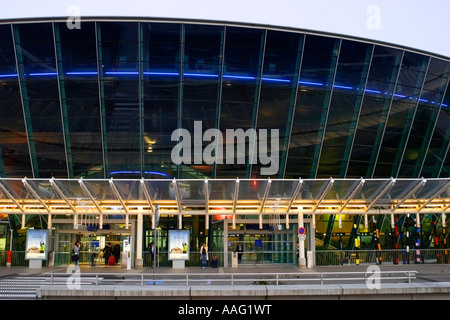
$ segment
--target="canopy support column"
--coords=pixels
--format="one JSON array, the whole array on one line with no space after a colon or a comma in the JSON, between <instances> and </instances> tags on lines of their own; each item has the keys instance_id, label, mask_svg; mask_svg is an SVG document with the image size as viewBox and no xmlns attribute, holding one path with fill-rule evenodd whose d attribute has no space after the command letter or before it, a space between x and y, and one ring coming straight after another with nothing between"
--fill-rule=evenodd
<instances>
[{"instance_id":1,"label":"canopy support column","mask_svg":"<svg viewBox=\"0 0 450 320\"><path fill-rule=\"evenodd\" d=\"M300 234L298 235L299 243L299 253L298 266L301 268L306 268L305 248L305 244L306 236L305 234ZM298 216L298 227L300 228L304 228L304 217L302 208L301 207Z\"/></svg>"},{"instance_id":2,"label":"canopy support column","mask_svg":"<svg viewBox=\"0 0 450 320\"><path fill-rule=\"evenodd\" d=\"M143 243L143 215L140 211L137 215L137 222L136 243L136 249L135 268L138 269L142 269L143 267L142 245Z\"/></svg>"}]
</instances>

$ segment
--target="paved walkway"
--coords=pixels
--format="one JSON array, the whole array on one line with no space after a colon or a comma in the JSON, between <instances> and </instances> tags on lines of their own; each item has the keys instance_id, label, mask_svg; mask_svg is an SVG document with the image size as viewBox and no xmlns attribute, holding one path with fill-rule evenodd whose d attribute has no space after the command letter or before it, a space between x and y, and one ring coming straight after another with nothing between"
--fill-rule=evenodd
<instances>
[{"instance_id":1,"label":"paved walkway","mask_svg":"<svg viewBox=\"0 0 450 320\"><path fill-rule=\"evenodd\" d=\"M271 285L260 283L253 283L229 285L215 285L209 282L202 285L153 285L146 282L144 286L134 285L119 281L108 284L102 283L95 285L91 281L76 289L69 288L66 282L50 285L48 274L53 273L71 273L73 266L44 267L40 269L31 269L27 267L0 267L0 281L10 286L15 286L16 281L38 281L32 291L41 299L112 299L116 300L125 299L172 299L195 300L209 299L216 300L241 299L272 300L309 299L390 299L394 297L398 299L450 299L450 265L398 265L386 264L379 266L380 271L417 271L417 277L410 284L408 280L399 280L395 283L384 282L379 290L373 290L359 280L355 282L341 281L334 281L323 284L313 283ZM118 266L95 266L81 265L80 269L83 279L94 278L88 274L93 273L106 274L110 273L113 278L121 279L120 274L128 274L133 278L135 274L150 274L155 273L168 275L173 274L192 274L197 278L199 273L210 279L214 278L215 273L219 276L231 273L314 273L347 273L343 278L350 277L348 273L369 272L368 265L351 265L305 268L298 268L294 266L241 266L237 268L201 268L195 267L182 269L162 268L125 269ZM47 278L47 282L43 282L42 278ZM20 293L15 296L24 295Z\"/></svg>"},{"instance_id":2,"label":"paved walkway","mask_svg":"<svg viewBox=\"0 0 450 320\"><path fill-rule=\"evenodd\" d=\"M357 272L366 272L369 265L320 266L309 268L299 268L294 266L278 265L247 265L236 268L227 267L209 268L192 267L181 269L174 269L170 267L160 267L155 269L148 267L141 269L128 269L117 266L97 266L81 265L80 268L81 273L176 273L271 273L314 273ZM380 271L418 271L417 281L424 282L450 282L450 264L445 265L431 264L410 264L402 265L385 264L379 265ZM51 273L66 273L68 270L68 266L44 267L40 269L31 269L27 267L10 267L0 266L0 277L4 277L18 275L37 275Z\"/></svg>"}]
</instances>

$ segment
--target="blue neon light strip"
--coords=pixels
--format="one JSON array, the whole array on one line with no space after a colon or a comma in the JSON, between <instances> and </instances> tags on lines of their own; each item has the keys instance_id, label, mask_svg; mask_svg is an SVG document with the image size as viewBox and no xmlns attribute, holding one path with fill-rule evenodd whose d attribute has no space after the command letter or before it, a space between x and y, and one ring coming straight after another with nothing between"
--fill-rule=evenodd
<instances>
[{"instance_id":1,"label":"blue neon light strip","mask_svg":"<svg viewBox=\"0 0 450 320\"><path fill-rule=\"evenodd\" d=\"M0 78L3 78L16 77L19 75L17 74L6 74L4 75L0 75Z\"/></svg>"},{"instance_id":2,"label":"blue neon light strip","mask_svg":"<svg viewBox=\"0 0 450 320\"><path fill-rule=\"evenodd\" d=\"M365 89L365 92L373 93L377 94L381 94L381 91L368 89ZM386 92L385 94L387 94Z\"/></svg>"},{"instance_id":3,"label":"blue neon light strip","mask_svg":"<svg viewBox=\"0 0 450 320\"><path fill-rule=\"evenodd\" d=\"M435 105L440 105L443 107L448 107L448 104L441 104L434 101L430 101L426 99L419 99L396 93L392 94L394 97L405 99L418 100L423 103L427 103ZM106 71L104 75L113 76L138 76L140 71ZM152 76L173 76L180 77L180 72L159 72L147 71L142 73L143 75ZM71 76L98 76L98 71L71 71L64 74ZM193 73L184 73L183 76L187 77L210 78L219 78L219 74ZM223 75L223 79L248 80L255 80L258 78L254 76ZM57 72L36 72L27 74L26 75L33 77L56 76ZM304 81L299 81L298 84L302 86L311 86L324 87L326 84L316 82ZM290 83L292 80L264 77L260 79L264 81L284 83ZM335 85L332 88L348 90L360 90L349 86ZM11 78L18 77L18 74L0 74L0 78ZM364 92L376 94L383 94L381 91L366 88ZM388 95L385 91L384 95Z\"/></svg>"},{"instance_id":4,"label":"blue neon light strip","mask_svg":"<svg viewBox=\"0 0 450 320\"><path fill-rule=\"evenodd\" d=\"M202 74L188 73L184 73L184 76L191 77L201 77L214 78L218 78L219 76L215 74Z\"/></svg>"},{"instance_id":5,"label":"blue neon light strip","mask_svg":"<svg viewBox=\"0 0 450 320\"><path fill-rule=\"evenodd\" d=\"M350 90L353 90L353 87L345 86L337 85L332 86L335 88Z\"/></svg>"},{"instance_id":6,"label":"blue neon light strip","mask_svg":"<svg viewBox=\"0 0 450 320\"><path fill-rule=\"evenodd\" d=\"M322 87L324 86L323 83L313 82L304 81L300 81L297 83L302 84L309 86L315 86Z\"/></svg>"},{"instance_id":7,"label":"blue neon light strip","mask_svg":"<svg viewBox=\"0 0 450 320\"><path fill-rule=\"evenodd\" d=\"M243 76L227 75L223 75L223 78L231 79L246 80L255 80L256 78L257 77L251 76Z\"/></svg>"},{"instance_id":8,"label":"blue neon light strip","mask_svg":"<svg viewBox=\"0 0 450 320\"><path fill-rule=\"evenodd\" d=\"M144 75L148 75L165 76L179 76L179 72L143 72Z\"/></svg>"},{"instance_id":9,"label":"blue neon light strip","mask_svg":"<svg viewBox=\"0 0 450 320\"><path fill-rule=\"evenodd\" d=\"M282 79L272 78L263 77L262 80L265 81L277 82L284 83L290 83L291 81L286 79Z\"/></svg>"},{"instance_id":10,"label":"blue neon light strip","mask_svg":"<svg viewBox=\"0 0 450 320\"><path fill-rule=\"evenodd\" d=\"M107 72L109 71L105 72L105 75L139 75L139 72L137 71L127 71L123 72L113 71Z\"/></svg>"},{"instance_id":11,"label":"blue neon light strip","mask_svg":"<svg viewBox=\"0 0 450 320\"><path fill-rule=\"evenodd\" d=\"M117 171L113 171L109 173L110 175L121 174L141 174L141 171L124 170L121 170ZM144 171L144 174L151 174L164 176L168 178L169 179L171 179L171 177L167 174L163 172L155 171Z\"/></svg>"},{"instance_id":12,"label":"blue neon light strip","mask_svg":"<svg viewBox=\"0 0 450 320\"><path fill-rule=\"evenodd\" d=\"M67 72L66 75L98 75L98 72L94 71L96 72L83 72L79 71L81 72Z\"/></svg>"},{"instance_id":13,"label":"blue neon light strip","mask_svg":"<svg viewBox=\"0 0 450 320\"><path fill-rule=\"evenodd\" d=\"M29 76L55 76L58 74L55 72L45 72L41 73L30 73Z\"/></svg>"}]
</instances>

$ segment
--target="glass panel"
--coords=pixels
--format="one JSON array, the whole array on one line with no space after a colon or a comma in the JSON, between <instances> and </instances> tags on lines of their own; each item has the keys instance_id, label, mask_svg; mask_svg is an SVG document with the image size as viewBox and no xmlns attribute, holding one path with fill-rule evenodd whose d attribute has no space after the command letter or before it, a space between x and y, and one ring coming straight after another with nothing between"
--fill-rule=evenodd
<instances>
[{"instance_id":1,"label":"glass panel","mask_svg":"<svg viewBox=\"0 0 450 320\"><path fill-rule=\"evenodd\" d=\"M330 98L332 81L334 76L340 41L336 39L306 35L301 70L298 95L291 135L285 178L315 178L318 158Z\"/></svg>"},{"instance_id":2,"label":"glass panel","mask_svg":"<svg viewBox=\"0 0 450 320\"><path fill-rule=\"evenodd\" d=\"M270 191L268 197L274 199L280 198L283 199L288 199L290 200L294 194L294 192L299 182L299 180L272 180L271 182L271 186Z\"/></svg>"},{"instance_id":3,"label":"glass panel","mask_svg":"<svg viewBox=\"0 0 450 320\"><path fill-rule=\"evenodd\" d=\"M124 201L129 200L146 200L140 180L135 180L115 179L114 184L117 189L119 194Z\"/></svg>"},{"instance_id":4,"label":"glass panel","mask_svg":"<svg viewBox=\"0 0 450 320\"><path fill-rule=\"evenodd\" d=\"M176 200L175 196L174 187L171 180L145 180L145 183L150 196L152 201L157 200Z\"/></svg>"},{"instance_id":5,"label":"glass panel","mask_svg":"<svg viewBox=\"0 0 450 320\"><path fill-rule=\"evenodd\" d=\"M382 190L387 184L391 180L374 179L376 180L366 180L366 181L360 191L355 195L354 199L357 200L368 200L369 202L373 200Z\"/></svg>"},{"instance_id":6,"label":"glass panel","mask_svg":"<svg viewBox=\"0 0 450 320\"><path fill-rule=\"evenodd\" d=\"M172 177L177 177L177 167L171 162L171 152L177 141L171 141L171 133L178 128L178 120L180 72L180 55L181 25L177 24L141 23L142 51L141 57L142 61L143 79L142 83L144 104L143 118L144 150L144 169L163 172Z\"/></svg>"},{"instance_id":7,"label":"glass panel","mask_svg":"<svg viewBox=\"0 0 450 320\"><path fill-rule=\"evenodd\" d=\"M66 123L65 129L69 135L72 164L71 170L74 177L104 177L103 152L101 128L101 114L99 102L99 94L95 27L94 23L86 22L81 29L69 30L65 23L55 24L55 35L57 43L61 96Z\"/></svg>"},{"instance_id":8,"label":"glass panel","mask_svg":"<svg viewBox=\"0 0 450 320\"><path fill-rule=\"evenodd\" d=\"M402 199L415 187L416 187L421 180L405 180L397 179L393 187L384 195L381 198L377 203L392 203L393 198L394 199Z\"/></svg>"},{"instance_id":9,"label":"glass panel","mask_svg":"<svg viewBox=\"0 0 450 320\"><path fill-rule=\"evenodd\" d=\"M304 180L302 186L301 191L298 195L296 200L303 200L301 199L310 200L316 200L320 198L328 184L329 184L330 180L316 179L318 180Z\"/></svg>"},{"instance_id":10,"label":"glass panel","mask_svg":"<svg viewBox=\"0 0 450 320\"><path fill-rule=\"evenodd\" d=\"M358 120L361 103L373 49L372 45L344 40L342 41L332 97L328 113L325 134L323 140L317 177L344 177L347 169L348 159L352 146L354 134Z\"/></svg>"},{"instance_id":11,"label":"glass panel","mask_svg":"<svg viewBox=\"0 0 450 320\"><path fill-rule=\"evenodd\" d=\"M374 52L363 102L361 109L350 161L346 177L360 177L371 178L374 165L378 152L385 125L392 99L392 95L398 75L403 53L402 51L385 47L376 46Z\"/></svg>"},{"instance_id":12,"label":"glass panel","mask_svg":"<svg viewBox=\"0 0 450 320\"><path fill-rule=\"evenodd\" d=\"M98 181L90 179L88 180L84 180L84 183L86 187L90 192L94 199L101 201L106 200L117 200L117 198L111 188L109 180L104 181Z\"/></svg>"},{"instance_id":13,"label":"glass panel","mask_svg":"<svg viewBox=\"0 0 450 320\"><path fill-rule=\"evenodd\" d=\"M0 56L0 119L8 119L0 122L0 145L4 168L0 168L3 177L16 177L33 176L31 165L26 131L20 93L12 35L10 25L0 25L0 50L2 53Z\"/></svg>"},{"instance_id":14,"label":"glass panel","mask_svg":"<svg viewBox=\"0 0 450 320\"><path fill-rule=\"evenodd\" d=\"M31 187L38 195L42 200L58 199L61 200L62 198L55 192L50 183L49 180L27 180L27 182Z\"/></svg>"},{"instance_id":15,"label":"glass panel","mask_svg":"<svg viewBox=\"0 0 450 320\"><path fill-rule=\"evenodd\" d=\"M448 88L436 121L436 126L433 133L427 153L422 171L421 176L428 178L432 177L437 178L441 172L441 177L450 177L450 167L449 165L450 157L448 152L450 144L450 85ZM446 154L448 160L444 165Z\"/></svg>"},{"instance_id":16,"label":"glass panel","mask_svg":"<svg viewBox=\"0 0 450 320\"><path fill-rule=\"evenodd\" d=\"M240 180L238 200L262 200L267 186L267 180L258 180L254 179L256 180Z\"/></svg>"},{"instance_id":17,"label":"glass panel","mask_svg":"<svg viewBox=\"0 0 450 320\"><path fill-rule=\"evenodd\" d=\"M58 186L63 194L69 199L76 200L90 200L90 198L85 194L78 181L72 180L58 180L54 182L58 185Z\"/></svg>"},{"instance_id":18,"label":"glass panel","mask_svg":"<svg viewBox=\"0 0 450 320\"><path fill-rule=\"evenodd\" d=\"M378 160L375 171L374 177L384 177L388 175L393 177L397 177L398 173L399 164L406 146L406 144L424 80L426 71L429 63L429 57L424 56L413 53L406 52L404 56L396 90L393 96L393 101L386 126L386 130L384 135Z\"/></svg>"},{"instance_id":19,"label":"glass panel","mask_svg":"<svg viewBox=\"0 0 450 320\"><path fill-rule=\"evenodd\" d=\"M298 34L291 34L286 32L268 31L267 34L262 82L260 96L257 123L258 129L267 129L267 142L262 140L262 144L266 143L268 147L268 151L275 150L271 143L278 143L278 155L272 154L271 155L269 164L262 164L259 156L255 157L255 163L252 167L252 177L260 177L264 178L273 177L279 177L282 169L281 160L284 167L284 159L280 159L286 148L284 144L290 129L292 114L295 102L295 96L297 88L297 82L301 56L301 50L303 42L303 36ZM261 173L262 167L276 172L269 175ZM272 139L273 134L272 130L278 130L279 140ZM259 149L259 138L258 140L258 151Z\"/></svg>"},{"instance_id":20,"label":"glass panel","mask_svg":"<svg viewBox=\"0 0 450 320\"><path fill-rule=\"evenodd\" d=\"M333 185L330 190L325 199L336 200L347 200L351 193L356 187L360 182L360 180L347 179L345 180L336 180L335 178Z\"/></svg>"},{"instance_id":21,"label":"glass panel","mask_svg":"<svg viewBox=\"0 0 450 320\"><path fill-rule=\"evenodd\" d=\"M210 194L209 199L212 200L232 200L234 199L234 195L236 182L235 180L209 180L208 183L209 184Z\"/></svg>"},{"instance_id":22,"label":"glass panel","mask_svg":"<svg viewBox=\"0 0 450 320\"><path fill-rule=\"evenodd\" d=\"M204 180L200 179L199 180L179 181L177 181L177 185L181 201L190 200L200 200L205 201L205 184Z\"/></svg>"},{"instance_id":23,"label":"glass panel","mask_svg":"<svg viewBox=\"0 0 450 320\"><path fill-rule=\"evenodd\" d=\"M203 141L202 137L194 136L194 121L201 125L199 132L204 133L207 129L216 128L216 120L218 109L218 104L220 84L219 74L222 63L222 57L223 27L210 26L185 25L184 36L184 53L183 70L184 74L183 89L183 114L182 127L188 130L193 138L202 141L200 151L193 147L192 154L194 160L190 166L181 166L181 174L179 178L185 178L194 177L198 178L207 177L212 177L213 173L213 165L207 164L203 158L203 151L206 146L215 142L214 139ZM195 161L197 157L204 160Z\"/></svg>"},{"instance_id":24,"label":"glass panel","mask_svg":"<svg viewBox=\"0 0 450 320\"><path fill-rule=\"evenodd\" d=\"M432 196L437 196L437 198L439 198L446 197L446 198L450 197L448 189L444 191L439 195L436 194L437 190L438 192L443 186L448 183L448 180L435 179L431 179L426 181L426 183L424 187L417 193L416 198L419 199L428 199Z\"/></svg>"},{"instance_id":25,"label":"glass panel","mask_svg":"<svg viewBox=\"0 0 450 320\"><path fill-rule=\"evenodd\" d=\"M4 179L6 180L2 180L2 182L3 186L7 189L12 196L13 198L18 199L34 199L34 198L29 192L23 184L21 179Z\"/></svg>"},{"instance_id":26,"label":"glass panel","mask_svg":"<svg viewBox=\"0 0 450 320\"><path fill-rule=\"evenodd\" d=\"M138 59L139 53L138 23L102 22L98 24L100 32L100 38L102 69L102 82L103 100L105 112L104 116L106 137L106 145L109 170L113 171L122 170L141 170L140 123L139 84L139 66ZM107 177L111 173L107 172Z\"/></svg>"},{"instance_id":27,"label":"glass panel","mask_svg":"<svg viewBox=\"0 0 450 320\"><path fill-rule=\"evenodd\" d=\"M450 63L433 58L431 60L427 75L412 126L399 174L399 176L406 177L418 177L427 151L431 136L434 130L437 119L440 109L440 105L446 90L450 73Z\"/></svg>"},{"instance_id":28,"label":"glass panel","mask_svg":"<svg viewBox=\"0 0 450 320\"><path fill-rule=\"evenodd\" d=\"M258 96L264 37L264 30L232 27L227 27L226 34L222 92L222 100L219 127L225 137L226 129L241 129L245 131L250 128L254 128L254 122L256 119L256 108ZM248 141L246 138L245 147L245 163L241 164L236 157L229 160L234 164L217 164L216 178L234 178L238 177L243 178L247 177L247 168L249 163L248 156ZM224 148L228 142L235 147L235 141L224 141ZM229 157L227 156L224 151L224 156Z\"/></svg>"},{"instance_id":29,"label":"glass panel","mask_svg":"<svg viewBox=\"0 0 450 320\"><path fill-rule=\"evenodd\" d=\"M40 23L38 24L29 24L15 25L14 29L17 57L21 78L23 101L26 114L29 138L33 156L36 162L34 173L36 177L68 177L66 158L66 153L62 122L61 111L56 69L55 48L52 24L48 23Z\"/></svg>"},{"instance_id":30,"label":"glass panel","mask_svg":"<svg viewBox=\"0 0 450 320\"><path fill-rule=\"evenodd\" d=\"M449 177L450 175L450 152L448 151L447 150L447 155L442 168L441 172L439 176L442 177Z\"/></svg>"}]
</instances>

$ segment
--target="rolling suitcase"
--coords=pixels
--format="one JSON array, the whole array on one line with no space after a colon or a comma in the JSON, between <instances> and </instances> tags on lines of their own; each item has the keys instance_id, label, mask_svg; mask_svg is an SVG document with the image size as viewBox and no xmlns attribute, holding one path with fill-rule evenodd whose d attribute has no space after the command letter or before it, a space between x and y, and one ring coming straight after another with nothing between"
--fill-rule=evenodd
<instances>
[{"instance_id":1,"label":"rolling suitcase","mask_svg":"<svg viewBox=\"0 0 450 320\"><path fill-rule=\"evenodd\" d=\"M108 265L112 266L110 265L115 265L115 258L114 256L110 256L108 260Z\"/></svg>"},{"instance_id":2,"label":"rolling suitcase","mask_svg":"<svg viewBox=\"0 0 450 320\"><path fill-rule=\"evenodd\" d=\"M215 256L214 255L212 259L211 266L213 268L218 268L218 258Z\"/></svg>"}]
</instances>

